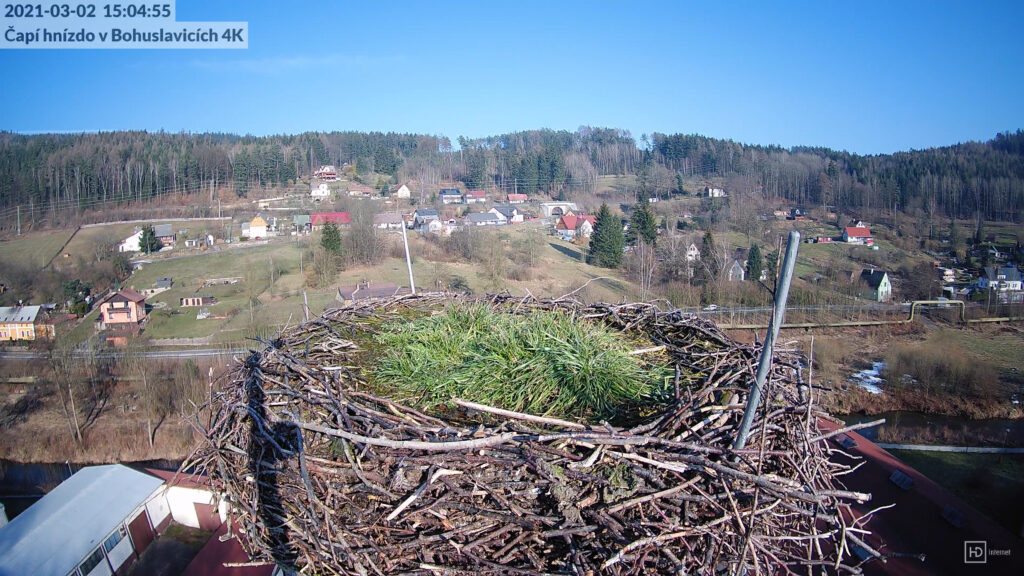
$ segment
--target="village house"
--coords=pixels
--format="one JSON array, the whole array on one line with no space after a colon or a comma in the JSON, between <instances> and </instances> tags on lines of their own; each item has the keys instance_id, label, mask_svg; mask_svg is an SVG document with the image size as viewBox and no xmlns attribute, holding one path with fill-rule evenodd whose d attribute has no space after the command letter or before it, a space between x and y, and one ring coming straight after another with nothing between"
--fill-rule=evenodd
<instances>
[{"instance_id":1,"label":"village house","mask_svg":"<svg viewBox=\"0 0 1024 576\"><path fill-rule=\"evenodd\" d=\"M687 249L686 254L686 260L688 263L691 262L700 261L701 257L700 252L695 243L691 243Z\"/></svg>"},{"instance_id":2,"label":"village house","mask_svg":"<svg viewBox=\"0 0 1024 576\"><path fill-rule=\"evenodd\" d=\"M439 194L439 198L444 205L461 204L464 199L462 193L456 189L442 189Z\"/></svg>"},{"instance_id":3,"label":"village house","mask_svg":"<svg viewBox=\"0 0 1024 576\"><path fill-rule=\"evenodd\" d=\"M168 277L161 277L156 280L150 288L139 290L138 292L148 298L169 290L173 285L173 279Z\"/></svg>"},{"instance_id":4,"label":"village house","mask_svg":"<svg viewBox=\"0 0 1024 576\"><path fill-rule=\"evenodd\" d=\"M330 199L331 195L331 190L328 184L321 182L315 186L311 186L310 196L315 202L319 202Z\"/></svg>"},{"instance_id":5,"label":"village house","mask_svg":"<svg viewBox=\"0 0 1024 576\"><path fill-rule=\"evenodd\" d=\"M321 230L325 224L329 222L333 223L338 226L347 226L352 222L348 212L327 212L325 213L315 213L311 215L311 225L314 230Z\"/></svg>"},{"instance_id":6,"label":"village house","mask_svg":"<svg viewBox=\"0 0 1024 576\"><path fill-rule=\"evenodd\" d=\"M507 204L523 204L528 202L528 196L529 195L525 194L512 193L507 195Z\"/></svg>"},{"instance_id":7,"label":"village house","mask_svg":"<svg viewBox=\"0 0 1024 576\"><path fill-rule=\"evenodd\" d=\"M733 263L727 270L727 281L731 282L735 282L737 281L742 282L745 278L746 271L739 261L734 259Z\"/></svg>"},{"instance_id":8,"label":"village house","mask_svg":"<svg viewBox=\"0 0 1024 576\"><path fill-rule=\"evenodd\" d=\"M254 240L266 239L267 235L267 222L262 217L257 215L257 216L253 218L249 224L247 236L251 239Z\"/></svg>"},{"instance_id":9,"label":"village house","mask_svg":"<svg viewBox=\"0 0 1024 576\"><path fill-rule=\"evenodd\" d=\"M134 233L118 244L118 252L124 253L125 252L137 252L141 250L141 241L143 233L141 229L137 229Z\"/></svg>"},{"instance_id":10,"label":"village house","mask_svg":"<svg viewBox=\"0 0 1024 576\"><path fill-rule=\"evenodd\" d=\"M312 228L311 218L310 215L303 215L293 215L292 222L293 229L296 234L305 234L310 232Z\"/></svg>"},{"instance_id":11,"label":"village house","mask_svg":"<svg viewBox=\"0 0 1024 576\"><path fill-rule=\"evenodd\" d=\"M424 227L430 222L439 220L439 212L435 209L417 209L414 213L413 217L412 228L417 229Z\"/></svg>"},{"instance_id":12,"label":"village house","mask_svg":"<svg viewBox=\"0 0 1024 576\"><path fill-rule=\"evenodd\" d=\"M467 226L493 226L505 224L505 220L502 216L489 212L484 213L474 213L468 214L465 218L465 222Z\"/></svg>"},{"instance_id":13,"label":"village house","mask_svg":"<svg viewBox=\"0 0 1024 576\"><path fill-rule=\"evenodd\" d=\"M145 296L136 291L129 288L125 288L118 291L104 299L99 306L100 313L96 323L98 330L108 330L132 332L137 332L140 324L147 319Z\"/></svg>"},{"instance_id":14,"label":"village house","mask_svg":"<svg viewBox=\"0 0 1024 576\"><path fill-rule=\"evenodd\" d=\"M51 339L55 336L54 326L46 322L47 317L41 306L18 306L14 307L0 307L0 341L29 341Z\"/></svg>"},{"instance_id":15,"label":"village house","mask_svg":"<svg viewBox=\"0 0 1024 576\"><path fill-rule=\"evenodd\" d=\"M391 195L397 198L406 199L411 198L411 191L407 184L402 184L398 186L391 189Z\"/></svg>"},{"instance_id":16,"label":"village house","mask_svg":"<svg viewBox=\"0 0 1024 576\"><path fill-rule=\"evenodd\" d=\"M392 230L399 230L404 224L404 219L402 215L398 213L390 212L392 213L384 213L376 214L373 219L373 225L379 229Z\"/></svg>"},{"instance_id":17,"label":"village house","mask_svg":"<svg viewBox=\"0 0 1024 576\"><path fill-rule=\"evenodd\" d=\"M892 285L886 272L881 270L865 269L860 272L859 281L864 290L862 296L878 302L889 302L892 298Z\"/></svg>"},{"instance_id":18,"label":"village house","mask_svg":"<svg viewBox=\"0 0 1024 576\"><path fill-rule=\"evenodd\" d=\"M593 228L596 223L596 217L592 215L580 215L570 212L560 217L555 226L557 234L564 239L589 238L593 232Z\"/></svg>"},{"instance_id":19,"label":"village house","mask_svg":"<svg viewBox=\"0 0 1024 576\"><path fill-rule=\"evenodd\" d=\"M711 198L725 197L725 193L722 188L714 187L705 187L705 196Z\"/></svg>"},{"instance_id":20,"label":"village house","mask_svg":"<svg viewBox=\"0 0 1024 576\"><path fill-rule=\"evenodd\" d=\"M844 229L842 238L844 242L851 244L864 245L875 245L870 231L867 227L849 226Z\"/></svg>"},{"instance_id":21,"label":"village house","mask_svg":"<svg viewBox=\"0 0 1024 576\"><path fill-rule=\"evenodd\" d=\"M495 205L489 212L498 216L508 223L522 223L524 220L524 214L514 206L510 205Z\"/></svg>"},{"instance_id":22,"label":"village house","mask_svg":"<svg viewBox=\"0 0 1024 576\"><path fill-rule=\"evenodd\" d=\"M158 224L153 227L154 235L160 240L164 247L173 246L176 237L171 224Z\"/></svg>"},{"instance_id":23,"label":"village house","mask_svg":"<svg viewBox=\"0 0 1024 576\"><path fill-rule=\"evenodd\" d=\"M375 195L375 191L372 187L359 183L353 182L348 184L348 192L350 197L355 197L368 198Z\"/></svg>"},{"instance_id":24,"label":"village house","mask_svg":"<svg viewBox=\"0 0 1024 576\"><path fill-rule=\"evenodd\" d=\"M357 301L369 298L379 298L388 297L401 294L409 294L410 290L406 287L400 287L394 283L384 282L377 283L365 280L356 285L339 286L337 292L336 299L344 305L349 305Z\"/></svg>"},{"instance_id":25,"label":"village house","mask_svg":"<svg viewBox=\"0 0 1024 576\"><path fill-rule=\"evenodd\" d=\"M979 289L994 292L997 300L1002 303L1018 303L1024 301L1024 286L1022 286L1022 276L1019 270L1014 266L1002 266L1000 267L986 267L983 274L977 282Z\"/></svg>"},{"instance_id":26,"label":"village house","mask_svg":"<svg viewBox=\"0 0 1024 576\"><path fill-rule=\"evenodd\" d=\"M788 220L794 220L801 221L805 219L805 214L804 209L797 207L791 209L789 215Z\"/></svg>"},{"instance_id":27,"label":"village house","mask_svg":"<svg viewBox=\"0 0 1024 576\"><path fill-rule=\"evenodd\" d=\"M314 177L317 179L327 181L334 181L338 180L338 173L334 165L324 165L314 172Z\"/></svg>"},{"instance_id":28,"label":"village house","mask_svg":"<svg viewBox=\"0 0 1024 576\"><path fill-rule=\"evenodd\" d=\"M471 190L466 193L465 197L465 201L467 204L480 203L485 203L487 199L486 192L482 190Z\"/></svg>"}]
</instances>

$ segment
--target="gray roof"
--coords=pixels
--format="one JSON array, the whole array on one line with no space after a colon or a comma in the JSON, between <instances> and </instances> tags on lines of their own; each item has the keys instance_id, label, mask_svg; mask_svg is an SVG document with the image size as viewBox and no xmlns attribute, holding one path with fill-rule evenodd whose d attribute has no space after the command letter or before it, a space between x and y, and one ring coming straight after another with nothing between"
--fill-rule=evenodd
<instances>
[{"instance_id":1,"label":"gray roof","mask_svg":"<svg viewBox=\"0 0 1024 576\"><path fill-rule=\"evenodd\" d=\"M303 226L311 224L311 219L310 215L293 215L293 226Z\"/></svg>"},{"instance_id":2,"label":"gray roof","mask_svg":"<svg viewBox=\"0 0 1024 576\"><path fill-rule=\"evenodd\" d=\"M169 224L158 224L153 227L154 232L157 237L166 237L173 236L174 234L172 226Z\"/></svg>"},{"instance_id":3,"label":"gray roof","mask_svg":"<svg viewBox=\"0 0 1024 576\"><path fill-rule=\"evenodd\" d=\"M985 271L987 278L991 281L996 281L999 276L1005 276L1004 281L1022 281L1022 276L1019 270L1014 266L1004 266L997 269L993 267L986 267Z\"/></svg>"},{"instance_id":4,"label":"gray roof","mask_svg":"<svg viewBox=\"0 0 1024 576\"><path fill-rule=\"evenodd\" d=\"M438 218L439 214L438 210L434 209L420 209L415 211L415 217L420 219L427 218Z\"/></svg>"},{"instance_id":5,"label":"gray roof","mask_svg":"<svg viewBox=\"0 0 1024 576\"><path fill-rule=\"evenodd\" d=\"M40 311L41 306L22 306L18 307L0 307L0 323L23 323L30 322L34 323Z\"/></svg>"},{"instance_id":6,"label":"gray roof","mask_svg":"<svg viewBox=\"0 0 1024 576\"><path fill-rule=\"evenodd\" d=\"M171 288L173 284L172 278L162 277L163 278L158 278L154 285L155 288Z\"/></svg>"},{"instance_id":7,"label":"gray roof","mask_svg":"<svg viewBox=\"0 0 1024 576\"><path fill-rule=\"evenodd\" d=\"M489 212L487 213L472 213L466 216L466 222L474 224L487 223L496 223L501 222L501 219L495 214Z\"/></svg>"},{"instance_id":8,"label":"gray roof","mask_svg":"<svg viewBox=\"0 0 1024 576\"><path fill-rule=\"evenodd\" d=\"M878 289L881 284L883 279L886 275L886 272L881 270L862 270L860 277L871 289Z\"/></svg>"},{"instance_id":9,"label":"gray roof","mask_svg":"<svg viewBox=\"0 0 1024 576\"><path fill-rule=\"evenodd\" d=\"M517 212L519 212L517 208L511 205L495 205L492 209L499 212L508 219L512 219Z\"/></svg>"},{"instance_id":10,"label":"gray roof","mask_svg":"<svg viewBox=\"0 0 1024 576\"><path fill-rule=\"evenodd\" d=\"M68 574L98 546L163 484L162 479L116 464L83 468L0 529L0 575L7 576L34 574Z\"/></svg>"},{"instance_id":11,"label":"gray roof","mask_svg":"<svg viewBox=\"0 0 1024 576\"><path fill-rule=\"evenodd\" d=\"M445 196L456 196L454 195L462 196L462 193L457 189L442 189L438 195Z\"/></svg>"},{"instance_id":12,"label":"gray roof","mask_svg":"<svg viewBox=\"0 0 1024 576\"><path fill-rule=\"evenodd\" d=\"M382 213L375 215L373 220L375 224L399 224L403 222L403 219L401 215L397 213L389 212L391 213Z\"/></svg>"}]
</instances>

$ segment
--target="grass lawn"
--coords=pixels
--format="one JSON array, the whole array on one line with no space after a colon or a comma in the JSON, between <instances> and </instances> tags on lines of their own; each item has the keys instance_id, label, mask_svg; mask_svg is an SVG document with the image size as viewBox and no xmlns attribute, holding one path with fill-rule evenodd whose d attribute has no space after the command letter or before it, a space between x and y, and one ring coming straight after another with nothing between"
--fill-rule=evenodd
<instances>
[{"instance_id":1,"label":"grass lawn","mask_svg":"<svg viewBox=\"0 0 1024 576\"><path fill-rule=\"evenodd\" d=\"M74 230L58 230L26 234L4 242L0 242L0 262L30 266L40 269L50 261L73 234Z\"/></svg>"},{"instance_id":2,"label":"grass lawn","mask_svg":"<svg viewBox=\"0 0 1024 576\"><path fill-rule=\"evenodd\" d=\"M1024 517L1024 455L972 454L891 450L894 455L926 476L949 490L1015 534L1019 531Z\"/></svg>"}]
</instances>

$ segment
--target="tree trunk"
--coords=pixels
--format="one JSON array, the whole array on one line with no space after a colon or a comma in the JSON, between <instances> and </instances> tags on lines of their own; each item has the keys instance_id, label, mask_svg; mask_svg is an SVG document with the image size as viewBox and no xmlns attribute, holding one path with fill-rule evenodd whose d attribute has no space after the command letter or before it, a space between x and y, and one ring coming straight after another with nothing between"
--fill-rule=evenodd
<instances>
[{"instance_id":1,"label":"tree trunk","mask_svg":"<svg viewBox=\"0 0 1024 576\"><path fill-rule=\"evenodd\" d=\"M78 444L82 444L83 440L80 425L78 420L77 411L75 406L73 390L71 385L69 382L68 387L70 403L70 411L74 425L75 434Z\"/></svg>"}]
</instances>

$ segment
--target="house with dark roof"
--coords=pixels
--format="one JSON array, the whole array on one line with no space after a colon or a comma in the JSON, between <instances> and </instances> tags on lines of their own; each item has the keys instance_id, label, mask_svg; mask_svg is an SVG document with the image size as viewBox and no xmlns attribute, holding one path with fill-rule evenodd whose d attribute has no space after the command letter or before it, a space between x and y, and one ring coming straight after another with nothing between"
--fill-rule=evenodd
<instances>
[{"instance_id":1,"label":"house with dark roof","mask_svg":"<svg viewBox=\"0 0 1024 576\"><path fill-rule=\"evenodd\" d=\"M1021 272L1014 266L1003 266L999 267L986 267L983 274L979 279L977 284L979 289L993 292L997 300L1002 303L1018 303L1024 301L1024 287Z\"/></svg>"},{"instance_id":2,"label":"house with dark roof","mask_svg":"<svg viewBox=\"0 0 1024 576\"><path fill-rule=\"evenodd\" d=\"M465 224L468 226L493 226L505 224L504 218L491 212L484 213L472 213L467 215L465 219Z\"/></svg>"},{"instance_id":3,"label":"house with dark roof","mask_svg":"<svg viewBox=\"0 0 1024 576\"><path fill-rule=\"evenodd\" d=\"M421 209L417 209L414 213L412 227L417 229L426 226L429 222L438 220L440 219L439 212L435 209L428 209L425 208Z\"/></svg>"},{"instance_id":4,"label":"house with dark roof","mask_svg":"<svg viewBox=\"0 0 1024 576\"><path fill-rule=\"evenodd\" d=\"M125 288L113 293L101 302L99 306L100 312L96 325L97 330L108 330L137 332L141 323L148 318L146 310L145 296L138 292L129 288Z\"/></svg>"},{"instance_id":5,"label":"house with dark roof","mask_svg":"<svg viewBox=\"0 0 1024 576\"><path fill-rule=\"evenodd\" d=\"M165 247L174 245L175 239L175 235L171 224L158 224L153 227L154 234L162 243Z\"/></svg>"},{"instance_id":6,"label":"house with dark roof","mask_svg":"<svg viewBox=\"0 0 1024 576\"><path fill-rule=\"evenodd\" d=\"M439 193L438 197L444 205L459 204L463 203L464 198L461 192L457 189L442 189Z\"/></svg>"},{"instance_id":7,"label":"house with dark roof","mask_svg":"<svg viewBox=\"0 0 1024 576\"><path fill-rule=\"evenodd\" d=\"M505 222L510 224L515 223L522 223L524 220L524 214L519 209L514 206L506 204L500 204L494 206L489 212L501 217Z\"/></svg>"},{"instance_id":8,"label":"house with dark roof","mask_svg":"<svg viewBox=\"0 0 1024 576\"><path fill-rule=\"evenodd\" d=\"M865 289L863 296L878 302L886 302L892 300L892 285L886 272L881 270L865 269L860 272L859 279L860 284Z\"/></svg>"}]
</instances>

